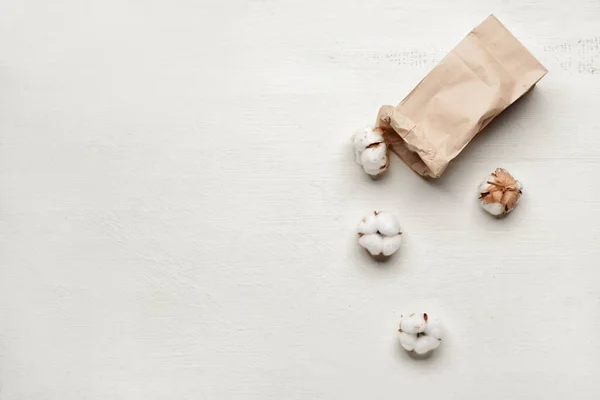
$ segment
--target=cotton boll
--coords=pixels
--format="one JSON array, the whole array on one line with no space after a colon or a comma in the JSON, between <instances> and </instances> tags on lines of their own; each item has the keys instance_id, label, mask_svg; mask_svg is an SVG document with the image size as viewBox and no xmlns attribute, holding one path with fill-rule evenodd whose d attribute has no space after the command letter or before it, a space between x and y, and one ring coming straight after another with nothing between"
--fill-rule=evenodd
<instances>
[{"instance_id":1,"label":"cotton boll","mask_svg":"<svg viewBox=\"0 0 600 400\"><path fill-rule=\"evenodd\" d=\"M494 216L499 216L508 214L515 208L519 201L522 194L523 185L512 176L512 175L502 168L498 168L481 183L478 189L479 197L479 201L482 208Z\"/></svg>"},{"instance_id":2,"label":"cotton boll","mask_svg":"<svg viewBox=\"0 0 600 400\"><path fill-rule=\"evenodd\" d=\"M376 143L380 143L384 142L382 132L371 127L366 127L356 132L353 136L353 141L355 152L356 162L362 165L361 158L362 154L367 148L369 146Z\"/></svg>"},{"instance_id":3,"label":"cotton boll","mask_svg":"<svg viewBox=\"0 0 600 400\"><path fill-rule=\"evenodd\" d=\"M440 340L432 336L425 335L418 337L416 342L414 346L414 352L420 355L422 355L436 349L440 344Z\"/></svg>"},{"instance_id":4,"label":"cotton boll","mask_svg":"<svg viewBox=\"0 0 600 400\"><path fill-rule=\"evenodd\" d=\"M384 211L377 214L377 230L383 235L387 236L391 236L396 235L401 232L400 224L397 218L393 215Z\"/></svg>"},{"instance_id":5,"label":"cotton boll","mask_svg":"<svg viewBox=\"0 0 600 400\"><path fill-rule=\"evenodd\" d=\"M417 335L415 334L411 334L404 332L399 332L399 340L402 347L407 351L413 351L415 347L417 340Z\"/></svg>"},{"instance_id":6,"label":"cotton boll","mask_svg":"<svg viewBox=\"0 0 600 400\"><path fill-rule=\"evenodd\" d=\"M382 253L383 241L382 237L379 234L376 233L364 235L359 238L359 242L371 255L376 256Z\"/></svg>"},{"instance_id":7,"label":"cotton boll","mask_svg":"<svg viewBox=\"0 0 600 400\"><path fill-rule=\"evenodd\" d=\"M371 255L376 256L382 254L387 257L393 254L400 248L402 240L401 237L400 225L395 216L386 212L375 212L362 219L358 227L359 243L361 246L368 250Z\"/></svg>"},{"instance_id":8,"label":"cotton boll","mask_svg":"<svg viewBox=\"0 0 600 400\"><path fill-rule=\"evenodd\" d=\"M400 247L402 242L402 238L401 235L397 234L397 235L389 237L383 237L382 248L382 252L384 256L389 256L396 252Z\"/></svg>"},{"instance_id":9,"label":"cotton boll","mask_svg":"<svg viewBox=\"0 0 600 400\"><path fill-rule=\"evenodd\" d=\"M377 215L374 214L364 218L363 219L359 225L358 230L359 234L372 234L377 232Z\"/></svg>"},{"instance_id":10,"label":"cotton boll","mask_svg":"<svg viewBox=\"0 0 600 400\"><path fill-rule=\"evenodd\" d=\"M369 147L362 153L361 158L361 163L365 172L368 174L373 176L378 175L383 172L387 169L388 160L387 153L387 146L383 143L379 143L373 145Z\"/></svg>"},{"instance_id":11,"label":"cotton boll","mask_svg":"<svg viewBox=\"0 0 600 400\"><path fill-rule=\"evenodd\" d=\"M435 349L440 345L443 334L440 322L436 320L432 320L427 314L421 313L417 313L402 318L400 322L399 333L399 340L405 350L414 352L420 355L425 354Z\"/></svg>"},{"instance_id":12,"label":"cotton boll","mask_svg":"<svg viewBox=\"0 0 600 400\"><path fill-rule=\"evenodd\" d=\"M353 143L356 161L358 164L362 165L365 172L372 176L377 176L386 171L389 164L388 153L388 149L383 135L383 131L379 128L368 126L356 132L353 137Z\"/></svg>"}]
</instances>

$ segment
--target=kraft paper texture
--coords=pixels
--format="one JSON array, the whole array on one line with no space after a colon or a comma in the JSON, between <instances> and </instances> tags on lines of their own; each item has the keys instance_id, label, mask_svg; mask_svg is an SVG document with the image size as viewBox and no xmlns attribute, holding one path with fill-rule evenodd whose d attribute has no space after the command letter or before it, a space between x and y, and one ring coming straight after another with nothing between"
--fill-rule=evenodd
<instances>
[{"instance_id":1,"label":"kraft paper texture","mask_svg":"<svg viewBox=\"0 0 600 400\"><path fill-rule=\"evenodd\" d=\"M455 158L476 135L482 130L499 114L529 90L547 73L547 69L503 26L495 16L491 15L464 38L396 107L382 106L379 112L376 124L384 130L386 139L393 150L415 171L422 176L436 178L441 176L451 160Z\"/></svg>"}]
</instances>

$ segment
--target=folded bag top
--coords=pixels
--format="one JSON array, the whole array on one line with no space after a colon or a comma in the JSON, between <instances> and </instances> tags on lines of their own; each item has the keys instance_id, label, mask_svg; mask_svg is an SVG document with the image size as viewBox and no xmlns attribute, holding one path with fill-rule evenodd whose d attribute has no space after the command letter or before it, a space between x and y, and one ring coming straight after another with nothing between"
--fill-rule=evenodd
<instances>
[{"instance_id":1,"label":"folded bag top","mask_svg":"<svg viewBox=\"0 0 600 400\"><path fill-rule=\"evenodd\" d=\"M457 156L469 142L499 114L528 91L547 73L547 69L507 30L494 15L490 16L474 29L395 107L383 106L379 111L376 125L382 128L391 147L412 169L422 176L436 178L442 175L449 162Z\"/></svg>"}]
</instances>

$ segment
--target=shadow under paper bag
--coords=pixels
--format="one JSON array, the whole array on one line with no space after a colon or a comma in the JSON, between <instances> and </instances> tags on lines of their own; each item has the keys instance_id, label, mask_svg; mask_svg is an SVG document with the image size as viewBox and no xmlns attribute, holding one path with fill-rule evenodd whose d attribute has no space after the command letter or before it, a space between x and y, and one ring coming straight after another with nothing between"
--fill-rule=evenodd
<instances>
[{"instance_id":1,"label":"shadow under paper bag","mask_svg":"<svg viewBox=\"0 0 600 400\"><path fill-rule=\"evenodd\" d=\"M393 150L416 172L424 177L439 178L451 160L455 158L477 134L504 110L527 92L547 73L547 69L505 28L495 16L491 15L469 33L396 107L382 106L377 117L377 126L383 129L386 140Z\"/></svg>"}]
</instances>

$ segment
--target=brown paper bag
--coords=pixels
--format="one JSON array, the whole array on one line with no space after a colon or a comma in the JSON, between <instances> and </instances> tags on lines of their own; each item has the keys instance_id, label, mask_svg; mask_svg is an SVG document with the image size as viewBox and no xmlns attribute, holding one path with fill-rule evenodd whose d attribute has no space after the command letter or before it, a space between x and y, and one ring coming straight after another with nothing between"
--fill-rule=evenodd
<instances>
[{"instance_id":1,"label":"brown paper bag","mask_svg":"<svg viewBox=\"0 0 600 400\"><path fill-rule=\"evenodd\" d=\"M422 176L437 178L443 173L449 162L457 156L469 142L499 114L534 86L547 72L546 68L537 61L528 51L492 14L463 39L396 107L384 106L379 111L377 125L383 129L391 147L412 169Z\"/></svg>"}]
</instances>

